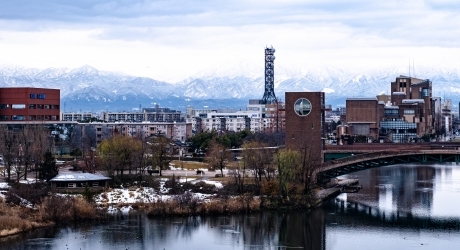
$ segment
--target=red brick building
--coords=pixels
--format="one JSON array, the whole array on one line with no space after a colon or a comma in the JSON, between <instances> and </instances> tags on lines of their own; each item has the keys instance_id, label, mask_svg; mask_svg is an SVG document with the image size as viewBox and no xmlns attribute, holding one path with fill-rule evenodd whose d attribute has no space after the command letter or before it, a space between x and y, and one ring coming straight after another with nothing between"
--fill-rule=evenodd
<instances>
[{"instance_id":1,"label":"red brick building","mask_svg":"<svg viewBox=\"0 0 460 250\"><path fill-rule=\"evenodd\" d=\"M377 140L379 136L379 130L380 122L384 117L384 106L383 102L379 102L376 98L346 98L346 105L347 109L346 120L347 124L351 126L352 130L352 134L357 135L369 135L373 140Z\"/></svg>"},{"instance_id":2,"label":"red brick building","mask_svg":"<svg viewBox=\"0 0 460 250\"><path fill-rule=\"evenodd\" d=\"M296 150L302 153L307 153L311 155L310 160L318 163L322 161L322 153L323 145L325 116L324 115L325 103L324 105L325 97L324 92L286 92L285 95L286 102L285 109L286 143L286 148L292 150Z\"/></svg>"},{"instance_id":3,"label":"red brick building","mask_svg":"<svg viewBox=\"0 0 460 250\"><path fill-rule=\"evenodd\" d=\"M29 87L21 87L19 88L0 88L0 122L23 121L60 121L60 89L33 88Z\"/></svg>"}]
</instances>

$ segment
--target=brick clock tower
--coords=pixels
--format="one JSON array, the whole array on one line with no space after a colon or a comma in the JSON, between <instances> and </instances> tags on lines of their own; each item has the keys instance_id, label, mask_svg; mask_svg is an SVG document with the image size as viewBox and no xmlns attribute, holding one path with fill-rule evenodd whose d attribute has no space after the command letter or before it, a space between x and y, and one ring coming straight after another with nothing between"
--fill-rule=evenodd
<instances>
[{"instance_id":1,"label":"brick clock tower","mask_svg":"<svg viewBox=\"0 0 460 250\"><path fill-rule=\"evenodd\" d=\"M324 92L285 92L285 117L286 145L286 149L299 151L302 153L310 155L309 159L317 163L321 163L323 160L323 152L322 154L324 139L324 114L325 106L324 102L325 98Z\"/></svg>"}]
</instances>

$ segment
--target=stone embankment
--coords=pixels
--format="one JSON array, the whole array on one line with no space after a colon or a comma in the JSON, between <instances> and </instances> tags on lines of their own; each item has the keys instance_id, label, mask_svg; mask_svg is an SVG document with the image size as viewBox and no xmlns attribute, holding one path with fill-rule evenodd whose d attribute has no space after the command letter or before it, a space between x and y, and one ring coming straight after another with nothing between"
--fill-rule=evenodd
<instances>
[{"instance_id":1,"label":"stone embankment","mask_svg":"<svg viewBox=\"0 0 460 250\"><path fill-rule=\"evenodd\" d=\"M359 179L346 179L344 180L338 180L336 185L332 187L324 189L318 190L316 194L317 198L317 202L312 206L317 206L319 205L326 200L335 197L341 193L344 188L349 187L355 185L359 183Z\"/></svg>"}]
</instances>

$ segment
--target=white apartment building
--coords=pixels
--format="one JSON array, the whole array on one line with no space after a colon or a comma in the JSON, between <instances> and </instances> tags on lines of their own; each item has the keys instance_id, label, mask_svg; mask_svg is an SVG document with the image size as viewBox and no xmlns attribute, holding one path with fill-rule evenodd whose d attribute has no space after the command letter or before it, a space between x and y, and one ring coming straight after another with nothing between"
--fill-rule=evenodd
<instances>
[{"instance_id":1,"label":"white apartment building","mask_svg":"<svg viewBox=\"0 0 460 250\"><path fill-rule=\"evenodd\" d=\"M127 136L140 137L145 138L154 135L163 135L175 141L185 142L188 138L192 136L192 127L191 123L181 122L159 122L151 123L147 122L137 123L133 122L125 123L103 123L97 122L95 123L79 123L78 125L82 131L87 130L92 130L95 134L97 143L115 134L121 134Z\"/></svg>"},{"instance_id":2,"label":"white apartment building","mask_svg":"<svg viewBox=\"0 0 460 250\"><path fill-rule=\"evenodd\" d=\"M71 112L61 113L62 121L76 121L80 122L81 121L89 120L95 116L93 113L89 112L79 113Z\"/></svg>"},{"instance_id":3,"label":"white apartment building","mask_svg":"<svg viewBox=\"0 0 460 250\"><path fill-rule=\"evenodd\" d=\"M264 132L269 130L273 125L273 117L266 117L265 111L267 110L263 104L249 104L246 110L230 112L219 112L215 111L209 112L193 112L192 108L189 107L187 113L190 114L199 114L195 116L186 118L186 122L192 124L192 129L194 132L209 131L231 131L238 132L244 130L249 130L252 132ZM206 111L212 110L210 109Z\"/></svg>"}]
</instances>

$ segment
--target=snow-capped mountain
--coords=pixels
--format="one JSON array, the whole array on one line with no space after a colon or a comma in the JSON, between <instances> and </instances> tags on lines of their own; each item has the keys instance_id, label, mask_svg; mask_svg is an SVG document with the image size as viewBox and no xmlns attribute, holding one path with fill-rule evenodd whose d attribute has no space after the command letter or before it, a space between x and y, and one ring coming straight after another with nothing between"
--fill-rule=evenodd
<instances>
[{"instance_id":1,"label":"snow-capped mountain","mask_svg":"<svg viewBox=\"0 0 460 250\"><path fill-rule=\"evenodd\" d=\"M215 72L198 75L177 83L169 83L144 77L139 77L111 72L100 71L90 66L84 66L76 69L60 68L50 68L42 70L13 67L0 68L0 87L30 87L59 88L61 92L61 105L64 111L74 111L129 110L140 107L149 107L158 102L161 106L184 110L187 104L198 108L205 105L218 108L222 107L241 108L251 99L260 99L264 92L264 84L263 71L258 74L250 70L239 74L234 74ZM338 69L321 68L303 72L298 71L280 70L280 74L275 74L275 92L279 98L284 99L284 93L290 91L322 91L326 93L326 102L333 105L344 104L347 97L374 97L378 94L385 93L390 93L390 83L398 76L406 73L396 69L389 69L364 72L355 74ZM433 81L433 96L453 99L454 104L460 96L460 69L433 69L418 70L416 77Z\"/></svg>"}]
</instances>

